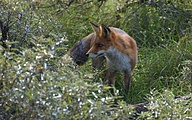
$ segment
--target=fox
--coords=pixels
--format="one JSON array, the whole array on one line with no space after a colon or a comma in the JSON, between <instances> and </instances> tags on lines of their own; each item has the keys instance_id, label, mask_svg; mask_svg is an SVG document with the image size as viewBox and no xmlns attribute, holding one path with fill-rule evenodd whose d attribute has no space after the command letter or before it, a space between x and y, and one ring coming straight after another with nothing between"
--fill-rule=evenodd
<instances>
[{"instance_id":1,"label":"fox","mask_svg":"<svg viewBox=\"0 0 192 120\"><path fill-rule=\"evenodd\" d=\"M115 77L118 71L119 72L124 73L124 85L127 91L129 89L131 81L131 76L132 72L136 65L138 57L137 44L135 40L124 31L118 28L105 26L104 24L98 25L92 22L90 22L90 24L94 32L85 37L81 40L75 43L71 49L69 50L69 54L74 62L78 64L78 65L82 65L87 61L89 57L92 58L92 66L95 68L99 68L102 64L104 60L106 63L106 71L104 79L104 81L110 85L114 85L115 83Z\"/></svg>"}]
</instances>

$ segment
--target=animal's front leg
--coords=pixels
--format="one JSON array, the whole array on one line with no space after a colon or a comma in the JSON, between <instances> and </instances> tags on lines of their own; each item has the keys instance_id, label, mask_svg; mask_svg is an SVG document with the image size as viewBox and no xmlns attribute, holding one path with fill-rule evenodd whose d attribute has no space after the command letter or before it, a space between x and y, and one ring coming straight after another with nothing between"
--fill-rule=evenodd
<instances>
[{"instance_id":1,"label":"animal's front leg","mask_svg":"<svg viewBox=\"0 0 192 120\"><path fill-rule=\"evenodd\" d=\"M108 70L107 68L105 79L105 83L108 83L110 85L114 85L115 81L116 71L113 69L109 68Z\"/></svg>"},{"instance_id":2,"label":"animal's front leg","mask_svg":"<svg viewBox=\"0 0 192 120\"><path fill-rule=\"evenodd\" d=\"M105 57L103 55L102 57L96 58L92 58L92 64L93 68L97 68L97 69L102 67L105 60Z\"/></svg>"},{"instance_id":3,"label":"animal's front leg","mask_svg":"<svg viewBox=\"0 0 192 120\"><path fill-rule=\"evenodd\" d=\"M131 81L131 72L125 72L124 75L124 81L125 89L128 90L129 90L130 85Z\"/></svg>"}]
</instances>

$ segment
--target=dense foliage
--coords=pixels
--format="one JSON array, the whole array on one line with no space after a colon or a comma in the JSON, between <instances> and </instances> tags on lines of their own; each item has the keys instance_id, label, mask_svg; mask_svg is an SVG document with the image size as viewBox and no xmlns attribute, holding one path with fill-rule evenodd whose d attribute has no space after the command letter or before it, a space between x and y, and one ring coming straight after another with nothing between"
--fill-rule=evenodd
<instances>
[{"instance_id":1,"label":"dense foliage","mask_svg":"<svg viewBox=\"0 0 192 120\"><path fill-rule=\"evenodd\" d=\"M21 0L14 0L10 1L6 0L0 1L0 90L0 119L192 119L192 99L191 95L192 89L192 12L192 1L187 1L171 0L167 1L147 0L124 1L120 0L43 0L44 1L36 0L29 1ZM76 42L92 32L89 21L97 23L103 23L109 26L114 26L122 29L131 35L137 41L139 54L139 60L136 68L133 72L133 75L130 92L126 93L124 91L122 78L121 74L117 77L115 87L110 87L102 83L104 70L92 70L90 61L82 66L76 66L67 54L67 50ZM147 102L147 106L148 111L141 112L135 111L135 105L141 102ZM188 99L179 98L175 96L184 96Z\"/></svg>"}]
</instances>

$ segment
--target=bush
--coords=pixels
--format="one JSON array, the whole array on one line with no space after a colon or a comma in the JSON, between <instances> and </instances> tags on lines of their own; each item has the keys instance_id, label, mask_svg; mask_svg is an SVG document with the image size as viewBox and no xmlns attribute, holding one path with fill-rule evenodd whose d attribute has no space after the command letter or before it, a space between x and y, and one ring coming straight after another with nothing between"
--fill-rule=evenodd
<instances>
[{"instance_id":1,"label":"bush","mask_svg":"<svg viewBox=\"0 0 192 120\"><path fill-rule=\"evenodd\" d=\"M146 107L150 110L148 112L142 113L138 119L172 119L176 120L187 119L191 119L192 117L192 113L189 107L191 107L192 102L191 100L191 96L185 97L188 99L182 98L184 99L179 98L175 98L175 96L171 91L167 90L166 90L162 93L164 94L157 92L159 91L151 91L149 96L148 99L150 101L148 106Z\"/></svg>"},{"instance_id":2,"label":"bush","mask_svg":"<svg viewBox=\"0 0 192 120\"><path fill-rule=\"evenodd\" d=\"M129 117L130 112L125 113L122 111L126 111L129 109L126 105L123 101L116 101L121 96L118 96L118 91L115 90L115 95L111 95L109 91L110 87L103 86L103 84L99 83L91 82L92 74L86 74L81 71L80 68L76 68L69 56L59 57L55 55L58 53L53 53L54 50L50 51L48 46L46 48L47 42L40 43L36 43L36 46L31 49L26 49L23 51L23 55L15 54L16 53L4 50L5 54L1 55L0 65L1 79L1 97L4 99L1 99L1 114L0 119L28 119L30 118L37 119L93 119L116 118ZM45 39L41 40L38 41L46 41ZM57 45L53 48L57 49Z\"/></svg>"}]
</instances>

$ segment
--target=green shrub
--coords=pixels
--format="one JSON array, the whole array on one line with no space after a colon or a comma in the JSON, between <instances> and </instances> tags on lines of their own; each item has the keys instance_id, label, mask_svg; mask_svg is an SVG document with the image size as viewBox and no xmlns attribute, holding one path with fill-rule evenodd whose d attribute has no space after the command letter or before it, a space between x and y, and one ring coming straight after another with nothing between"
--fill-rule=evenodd
<instances>
[{"instance_id":1,"label":"green shrub","mask_svg":"<svg viewBox=\"0 0 192 120\"><path fill-rule=\"evenodd\" d=\"M149 111L144 113L141 113L140 117L137 119L161 119L165 120L169 119L180 120L187 119L192 119L192 115L191 106L192 108L191 103L192 105L191 97L190 95L182 98L175 98L175 96L172 92L168 90L164 90L163 94L156 91L151 91L149 96L148 99L150 101L147 107Z\"/></svg>"},{"instance_id":2,"label":"green shrub","mask_svg":"<svg viewBox=\"0 0 192 120\"><path fill-rule=\"evenodd\" d=\"M92 74L86 74L79 68L71 61L70 57L66 55L62 57L57 56L57 52L53 52L59 47L55 44L54 49L50 50L47 44L51 44L53 42L43 42L48 40L40 38L38 41L42 41L35 44L36 46L30 49L25 49L25 51L22 51L22 55L13 53L3 48L2 47L0 52L4 52L4 54L1 54L0 66L1 80L1 98L0 118L3 119L95 119L118 118L127 118L131 115L131 111L125 112L125 111L133 109L128 107L125 102L116 99L120 98L118 91L114 89L116 91L114 95L110 95L110 87L105 86L98 82L92 82L93 76Z\"/></svg>"}]
</instances>

